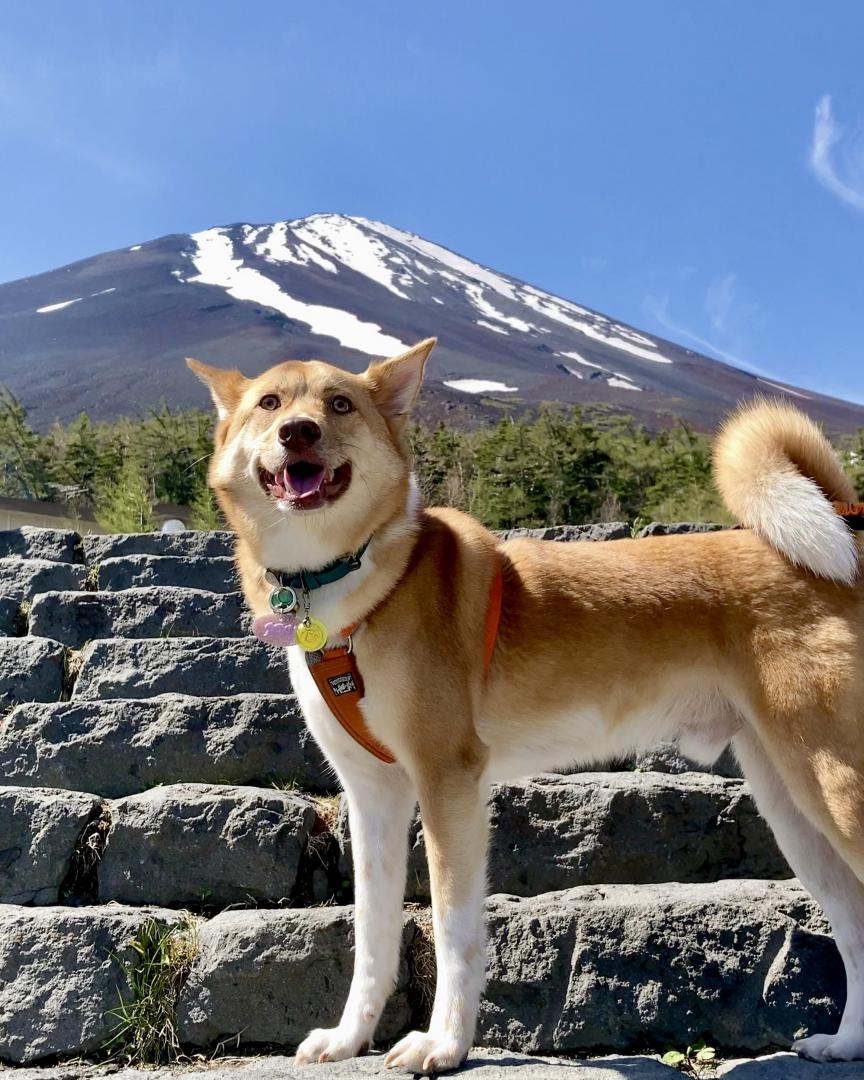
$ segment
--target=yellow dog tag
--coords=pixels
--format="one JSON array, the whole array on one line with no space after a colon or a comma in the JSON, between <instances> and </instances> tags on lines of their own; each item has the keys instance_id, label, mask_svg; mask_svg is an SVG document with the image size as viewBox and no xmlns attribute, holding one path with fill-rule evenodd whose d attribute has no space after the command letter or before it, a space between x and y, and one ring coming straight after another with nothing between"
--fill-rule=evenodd
<instances>
[{"instance_id":1,"label":"yellow dog tag","mask_svg":"<svg viewBox=\"0 0 864 1080\"><path fill-rule=\"evenodd\" d=\"M295 633L296 643L307 652L321 651L328 640L328 633L323 623L307 616L297 627Z\"/></svg>"}]
</instances>

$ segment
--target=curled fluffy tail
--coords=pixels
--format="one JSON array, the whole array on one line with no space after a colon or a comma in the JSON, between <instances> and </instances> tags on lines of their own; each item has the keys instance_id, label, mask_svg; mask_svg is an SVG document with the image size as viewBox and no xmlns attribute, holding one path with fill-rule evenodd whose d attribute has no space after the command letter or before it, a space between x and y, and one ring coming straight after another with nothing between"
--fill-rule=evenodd
<instances>
[{"instance_id":1,"label":"curled fluffy tail","mask_svg":"<svg viewBox=\"0 0 864 1080\"><path fill-rule=\"evenodd\" d=\"M831 505L832 500L855 502L856 494L829 442L811 420L790 405L762 399L742 406L726 421L714 446L714 477L727 509L740 521L795 564L807 568L816 575L850 585L858 573L858 548L853 534Z\"/></svg>"}]
</instances>

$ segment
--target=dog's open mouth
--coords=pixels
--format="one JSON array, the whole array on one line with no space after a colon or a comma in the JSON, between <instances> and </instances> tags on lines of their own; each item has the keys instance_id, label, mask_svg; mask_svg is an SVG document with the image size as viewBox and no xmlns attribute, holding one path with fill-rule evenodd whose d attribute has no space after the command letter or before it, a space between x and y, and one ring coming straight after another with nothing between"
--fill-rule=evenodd
<instances>
[{"instance_id":1,"label":"dog's open mouth","mask_svg":"<svg viewBox=\"0 0 864 1080\"><path fill-rule=\"evenodd\" d=\"M284 466L280 472L273 474L259 466L258 473L260 483L265 491L278 500L287 502L295 509L317 509L338 498L348 487L351 477L351 466L348 461L333 469L312 461L298 460Z\"/></svg>"}]
</instances>

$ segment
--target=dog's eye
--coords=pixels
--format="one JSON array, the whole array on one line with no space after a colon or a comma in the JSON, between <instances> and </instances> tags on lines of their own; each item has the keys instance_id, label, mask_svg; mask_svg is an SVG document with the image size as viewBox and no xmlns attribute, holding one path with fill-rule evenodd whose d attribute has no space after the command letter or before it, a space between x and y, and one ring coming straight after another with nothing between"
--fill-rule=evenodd
<instances>
[{"instance_id":1,"label":"dog's eye","mask_svg":"<svg viewBox=\"0 0 864 1080\"><path fill-rule=\"evenodd\" d=\"M344 414L350 413L353 409L353 405L349 398L343 395L337 395L330 401L330 407L335 413Z\"/></svg>"},{"instance_id":2,"label":"dog's eye","mask_svg":"<svg viewBox=\"0 0 864 1080\"><path fill-rule=\"evenodd\" d=\"M261 398L258 404L260 408L269 411L273 411L279 408L281 403L279 397L274 394L267 394Z\"/></svg>"}]
</instances>

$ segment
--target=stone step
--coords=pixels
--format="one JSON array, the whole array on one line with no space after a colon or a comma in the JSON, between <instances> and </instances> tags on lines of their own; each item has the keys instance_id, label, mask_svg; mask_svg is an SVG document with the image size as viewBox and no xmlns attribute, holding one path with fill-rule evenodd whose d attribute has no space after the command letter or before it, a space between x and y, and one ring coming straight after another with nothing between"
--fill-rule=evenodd
<instances>
[{"instance_id":1,"label":"stone step","mask_svg":"<svg viewBox=\"0 0 864 1080\"><path fill-rule=\"evenodd\" d=\"M475 1048L470 1053L463 1069L468 1080L681 1080L681 1073L648 1056L607 1056L576 1061L559 1057L529 1056L493 1048ZM310 1080L310 1075L316 1080L405 1080L407 1073L384 1067L384 1053L373 1053L339 1062L316 1063L312 1071L308 1065L298 1065L292 1056L272 1054L239 1057L229 1053L228 1058L221 1056L208 1061L195 1060L195 1076L205 1080ZM151 1068L120 1067L115 1063L100 1066L83 1062L47 1067L17 1068L9 1080L98 1080L110 1073L112 1080L189 1080L190 1070L187 1063ZM825 1066L825 1073L813 1074L815 1080L847 1080L860 1080L860 1072L847 1072L843 1065ZM754 1073L758 1079L785 1080L809 1080L811 1073ZM749 1074L744 1073L739 1080L748 1080Z\"/></svg>"},{"instance_id":2,"label":"stone step","mask_svg":"<svg viewBox=\"0 0 864 1080\"><path fill-rule=\"evenodd\" d=\"M0 1060L20 1064L61 1055L79 1055L97 1051L118 1024L111 1014L122 1001L129 1001L131 996L123 965L137 959L129 944L148 920L165 927L180 923L182 916L176 912L114 906L69 908L0 905Z\"/></svg>"},{"instance_id":3,"label":"stone step","mask_svg":"<svg viewBox=\"0 0 864 1080\"><path fill-rule=\"evenodd\" d=\"M29 614L30 634L54 638L72 648L79 649L92 640L110 638L158 638L194 636L237 637L248 634L249 619L245 612L242 594L215 592L183 587L134 587L122 591L74 592L43 592L34 597Z\"/></svg>"},{"instance_id":4,"label":"stone step","mask_svg":"<svg viewBox=\"0 0 864 1080\"><path fill-rule=\"evenodd\" d=\"M110 826L98 870L98 900L133 904L188 905L221 908L233 904L249 905L261 901L287 903L294 893L301 859L318 818L312 800L299 794L249 787L188 784L162 787L114 801L109 806Z\"/></svg>"},{"instance_id":5,"label":"stone step","mask_svg":"<svg viewBox=\"0 0 864 1080\"><path fill-rule=\"evenodd\" d=\"M325 794L336 790L333 775L307 730L293 695L241 694L230 697L194 697L168 693L156 699L92 701L80 700L50 704L22 704L0 721L0 782L22 786L46 786L115 797L136 794L161 783L192 782L271 785L277 783Z\"/></svg>"},{"instance_id":6,"label":"stone step","mask_svg":"<svg viewBox=\"0 0 864 1080\"><path fill-rule=\"evenodd\" d=\"M10 822L5 832L18 837L0 862L0 900L30 895L35 864L51 866L43 902L55 902L83 825L100 809L107 842L98 864L93 859L90 890L82 896L122 902L216 910L229 905L304 903L311 899L351 898L353 878L345 816L336 798L321 802L297 791L247 785L174 783L103 803L92 794L21 787L0 788L0 823ZM726 878L767 879L793 876L742 782L700 775L672 776L622 773L535 777L519 785L496 786L491 794L491 836L488 878L490 891L526 897L583 885L674 882L699 883ZM410 848L407 898L428 903L429 883L421 829L415 821ZM45 835L46 806L75 810L77 827Z\"/></svg>"},{"instance_id":7,"label":"stone step","mask_svg":"<svg viewBox=\"0 0 864 1080\"><path fill-rule=\"evenodd\" d=\"M108 639L91 642L82 652L82 664L73 692L73 698L80 700L103 698L145 698L167 693L216 696L250 693L291 693L286 650L266 645L254 638L225 639L200 638L141 639Z\"/></svg>"},{"instance_id":8,"label":"stone step","mask_svg":"<svg viewBox=\"0 0 864 1080\"><path fill-rule=\"evenodd\" d=\"M686 1045L708 1031L718 1047L754 1051L786 1045L799 1030L834 1030L843 989L841 962L817 907L795 883L730 881L717 884L584 887L525 900L503 896L492 897L487 906L489 978L481 1010L477 1042L532 1053L568 1053ZM235 1035L241 1042L294 1046L310 1027L336 1024L349 984L352 935L349 908L323 908L300 911L230 911L212 918L198 933L199 954L178 1002L179 1031L182 1041L205 1046ZM417 950L429 948L422 917L408 916L408 942L415 993L424 989ZM390 1017L394 1027L407 1027L405 1002L412 997L403 969Z\"/></svg>"},{"instance_id":9,"label":"stone step","mask_svg":"<svg viewBox=\"0 0 864 1080\"><path fill-rule=\"evenodd\" d=\"M159 555L140 554L105 559L98 563L97 581L99 590L117 591L138 587L169 586L193 588L222 593L237 591L239 587L233 557L199 557L191 558L181 555Z\"/></svg>"},{"instance_id":10,"label":"stone step","mask_svg":"<svg viewBox=\"0 0 864 1080\"><path fill-rule=\"evenodd\" d=\"M0 710L22 702L57 702L64 691L66 651L60 643L49 639L33 637L1 637L0 642Z\"/></svg>"},{"instance_id":11,"label":"stone step","mask_svg":"<svg viewBox=\"0 0 864 1080\"><path fill-rule=\"evenodd\" d=\"M23 558L10 556L0 558L0 595L12 598L19 602L29 600L38 593L50 590L79 590L83 588L87 570L85 566L39 558Z\"/></svg>"},{"instance_id":12,"label":"stone step","mask_svg":"<svg viewBox=\"0 0 864 1080\"><path fill-rule=\"evenodd\" d=\"M155 532L134 534L86 535L81 540L85 561L92 566L107 559L134 555L179 556L187 559L231 557L233 553L234 538L233 533L226 531L202 531L188 530L180 533L168 534Z\"/></svg>"},{"instance_id":13,"label":"stone step","mask_svg":"<svg viewBox=\"0 0 864 1080\"><path fill-rule=\"evenodd\" d=\"M721 1053L763 1051L786 1045L800 1032L835 1030L843 993L842 965L818 907L795 882L731 881L714 884L581 887L528 899L497 895L487 901L487 981L477 1032L478 1044L537 1054L568 1054L682 1047L708 1032ZM199 925L193 939L194 956L177 1004L178 1033L187 1047L211 1047L221 1042L293 1048L311 1027L335 1025L345 999L352 970L352 908L326 906L303 909L226 911ZM150 916L162 926L182 925L179 912L114 905L76 908L27 908L0 905L0 1059L24 1063L56 1054L85 1053L98 1045L110 1031L108 1011L126 989L116 956L129 957L128 942ZM400 974L379 1035L384 1042L423 1022L430 987L428 911L406 914Z\"/></svg>"},{"instance_id":14,"label":"stone step","mask_svg":"<svg viewBox=\"0 0 864 1080\"><path fill-rule=\"evenodd\" d=\"M69 873L78 840L86 825L100 811L100 800L88 794L39 788L2 787L0 791L0 904L45 905L57 904L61 898L61 886Z\"/></svg>"},{"instance_id":15,"label":"stone step","mask_svg":"<svg viewBox=\"0 0 864 1080\"><path fill-rule=\"evenodd\" d=\"M469 1054L463 1070L470 1080L681 1080L682 1072L649 1055L609 1055L573 1058L569 1057L530 1055L488 1047L475 1047ZM786 1051L765 1056L726 1061L715 1068L702 1067L701 1076L731 1078L735 1080L861 1080L861 1062L814 1064ZM204 1080L311 1080L308 1065L297 1065L293 1057L271 1053L237 1057L229 1053L206 1061L195 1060L195 1072ZM172 1066L140 1068L81 1062L56 1066L18 1067L10 1080L98 1080L109 1075L115 1080L188 1080L190 1068L184 1061ZM393 1080L407 1074L385 1067L383 1051L338 1062L319 1063L314 1066L314 1080L355 1080Z\"/></svg>"},{"instance_id":16,"label":"stone step","mask_svg":"<svg viewBox=\"0 0 864 1080\"><path fill-rule=\"evenodd\" d=\"M743 781L693 773L678 775L627 772L611 773L596 772L572 775L544 774L519 783L493 786L490 802L491 831L488 877L490 891L527 896L584 885L625 883L710 882L725 878L783 879L793 875ZM407 894L410 899L428 903L430 890L422 827L416 818L411 833ZM350 877L350 836L344 807L336 830L344 854L344 876Z\"/></svg>"},{"instance_id":17,"label":"stone step","mask_svg":"<svg viewBox=\"0 0 864 1080\"><path fill-rule=\"evenodd\" d=\"M17 529L0 531L0 557L14 556L70 563L82 562L81 537L75 531L49 529L30 526L24 526Z\"/></svg>"}]
</instances>

